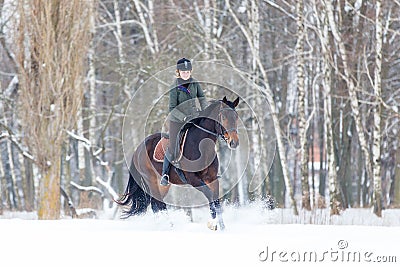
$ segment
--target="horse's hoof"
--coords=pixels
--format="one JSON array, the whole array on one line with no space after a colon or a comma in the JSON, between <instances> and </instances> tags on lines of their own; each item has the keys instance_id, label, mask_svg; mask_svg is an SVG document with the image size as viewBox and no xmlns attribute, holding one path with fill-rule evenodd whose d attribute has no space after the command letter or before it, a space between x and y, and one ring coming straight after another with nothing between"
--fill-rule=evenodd
<instances>
[{"instance_id":1,"label":"horse's hoof","mask_svg":"<svg viewBox=\"0 0 400 267\"><path fill-rule=\"evenodd\" d=\"M207 225L210 230L216 231L218 227L217 228L217 223L213 220L209 220L211 221L208 221Z\"/></svg>"}]
</instances>

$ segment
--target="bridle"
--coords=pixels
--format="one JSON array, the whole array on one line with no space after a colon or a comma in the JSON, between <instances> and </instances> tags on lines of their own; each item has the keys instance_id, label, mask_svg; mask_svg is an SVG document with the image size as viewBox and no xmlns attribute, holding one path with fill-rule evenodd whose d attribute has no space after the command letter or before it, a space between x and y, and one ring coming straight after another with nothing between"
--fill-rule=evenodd
<instances>
[{"instance_id":1,"label":"bridle","mask_svg":"<svg viewBox=\"0 0 400 267\"><path fill-rule=\"evenodd\" d=\"M233 127L228 129L225 129L222 125L221 120L222 122L222 117L221 119L222 114L221 111L225 110L234 111L237 116L237 111L233 108L228 107L224 107L219 110L218 121L219 126L220 128L221 134L224 138L225 141L227 141L225 137L224 137L226 133L236 132L237 134L237 127Z\"/></svg>"},{"instance_id":2,"label":"bridle","mask_svg":"<svg viewBox=\"0 0 400 267\"><path fill-rule=\"evenodd\" d=\"M214 132L204 128L205 127L203 127L192 122L189 123L191 123L195 126L203 131L212 135L216 137L221 137L226 143L228 140L225 136L225 134L233 132L238 132L237 127L233 127L228 129L225 129L222 125L221 120L222 122L222 111L226 110L233 111L237 114L237 111L233 108L228 107L224 107L219 109L218 118L219 131Z\"/></svg>"}]
</instances>

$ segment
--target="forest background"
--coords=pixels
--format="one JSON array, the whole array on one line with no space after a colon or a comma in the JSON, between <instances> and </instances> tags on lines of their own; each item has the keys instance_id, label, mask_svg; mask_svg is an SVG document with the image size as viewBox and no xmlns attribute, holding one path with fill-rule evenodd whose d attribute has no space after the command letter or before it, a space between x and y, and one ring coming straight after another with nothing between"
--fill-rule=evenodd
<instances>
[{"instance_id":1,"label":"forest background","mask_svg":"<svg viewBox=\"0 0 400 267\"><path fill-rule=\"evenodd\" d=\"M187 57L193 61L196 77L196 62L218 62L229 66L253 82L253 88L243 88L243 100L257 112L262 114L264 106L258 104L263 97L268 100L271 113L257 123L273 123L276 150L272 164L255 164L269 153L264 144L271 141L259 131L251 112L244 105L238 111L249 138L250 167L265 182L255 191L248 190L250 176L245 176L228 192L223 192L225 202L240 205L271 195L276 199L279 207L292 208L295 214L301 209L329 208L331 214L339 214L341 210L352 207L372 207L377 216L382 216L382 209L398 208L400 204L399 102L400 98L400 2L375 0L248 0L239 1L219 0L128 0L69 1L57 0L0 0L0 191L0 215L5 211L36 211L40 219L58 218L63 214L77 215L71 207L88 208L93 212L104 209L105 202L112 206L112 198L123 192L128 173L123 153L122 134L123 121L128 104L138 88L159 71L175 65L178 58ZM155 124L167 116L167 105L148 119ZM219 98L218 89L204 88L208 98ZM224 173L225 182L240 172ZM220 153L224 154L224 146L220 145Z\"/></svg>"}]
</instances>

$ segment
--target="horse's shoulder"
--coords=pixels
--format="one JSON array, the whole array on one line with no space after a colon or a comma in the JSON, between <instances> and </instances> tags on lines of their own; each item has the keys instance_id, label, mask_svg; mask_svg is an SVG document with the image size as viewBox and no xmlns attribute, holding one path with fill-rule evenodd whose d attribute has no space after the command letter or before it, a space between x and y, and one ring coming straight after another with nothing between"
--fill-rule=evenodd
<instances>
[{"instance_id":1,"label":"horse's shoulder","mask_svg":"<svg viewBox=\"0 0 400 267\"><path fill-rule=\"evenodd\" d=\"M151 142L157 142L161 139L162 135L162 133L158 132L159 133L155 133L150 135L146 137L144 142L147 144Z\"/></svg>"}]
</instances>

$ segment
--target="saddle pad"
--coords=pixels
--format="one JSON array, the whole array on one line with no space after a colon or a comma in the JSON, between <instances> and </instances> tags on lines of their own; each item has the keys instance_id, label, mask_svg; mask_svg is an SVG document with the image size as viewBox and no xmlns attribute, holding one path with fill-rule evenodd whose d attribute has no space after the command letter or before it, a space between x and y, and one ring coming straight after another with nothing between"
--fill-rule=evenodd
<instances>
[{"instance_id":1,"label":"saddle pad","mask_svg":"<svg viewBox=\"0 0 400 267\"><path fill-rule=\"evenodd\" d=\"M154 150L153 157L153 159L157 162L163 162L165 154L166 150L167 151L169 144L169 138L161 137L161 138L158 142ZM187 129L180 138L180 149L179 154L177 159L178 161L182 158L183 154L183 150L185 142L187 135L188 129Z\"/></svg>"},{"instance_id":2,"label":"saddle pad","mask_svg":"<svg viewBox=\"0 0 400 267\"><path fill-rule=\"evenodd\" d=\"M163 160L165 155L165 151L167 150L169 143L169 139L162 137L157 144L154 150L153 157L156 162L163 162Z\"/></svg>"}]
</instances>

